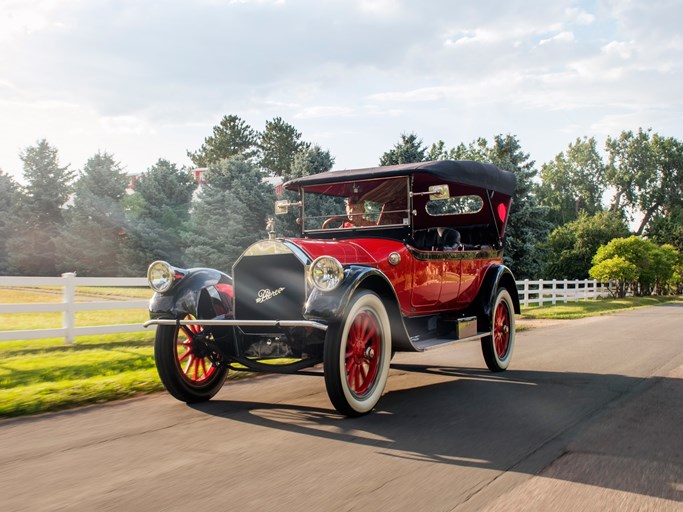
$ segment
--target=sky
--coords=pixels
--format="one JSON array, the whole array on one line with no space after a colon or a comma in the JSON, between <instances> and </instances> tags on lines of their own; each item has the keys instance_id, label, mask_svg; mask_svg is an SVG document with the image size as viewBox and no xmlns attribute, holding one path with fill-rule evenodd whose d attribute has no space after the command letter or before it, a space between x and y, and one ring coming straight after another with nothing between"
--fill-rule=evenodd
<instances>
[{"instance_id":1,"label":"sky","mask_svg":"<svg viewBox=\"0 0 683 512\"><path fill-rule=\"evenodd\" d=\"M588 0L584 1L510 0L195 0L0 0L0 170L21 180L20 152L44 138L59 151L60 163L78 171L98 151L111 153L128 173L141 173L162 157L181 166L192 165L185 152L197 150L224 115L238 115L256 130L263 130L266 121L279 116L302 132L302 139L330 150L339 169L371 166L405 134L414 133L427 145L442 139L447 148L500 134L513 134L538 166L552 159L578 137L595 136L601 148L608 136L617 137L622 131L648 127L659 134L683 139L683 0Z\"/></svg>"}]
</instances>

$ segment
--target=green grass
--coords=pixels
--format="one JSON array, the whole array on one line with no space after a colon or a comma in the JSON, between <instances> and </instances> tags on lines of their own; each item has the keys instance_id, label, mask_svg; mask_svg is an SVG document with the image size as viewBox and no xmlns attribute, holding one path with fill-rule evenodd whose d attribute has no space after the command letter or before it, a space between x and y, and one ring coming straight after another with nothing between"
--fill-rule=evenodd
<instances>
[{"instance_id":1,"label":"green grass","mask_svg":"<svg viewBox=\"0 0 683 512\"><path fill-rule=\"evenodd\" d=\"M147 332L78 337L73 345L66 345L62 338L33 340L19 340L0 342L0 417L10 417L63 409L75 406L108 401L156 391L163 389L154 365L153 346L154 328ZM76 326L141 323L149 318L146 309L86 311L76 313ZM1 330L40 329L60 327L62 323L62 313L27 314L0 315ZM62 302L61 290L57 288L40 288L22 289L0 288L0 303L31 303ZM110 288L78 287L76 300L118 300L128 298L150 298L151 290L142 288Z\"/></svg>"},{"instance_id":2,"label":"green grass","mask_svg":"<svg viewBox=\"0 0 683 512\"><path fill-rule=\"evenodd\" d=\"M118 399L162 389L154 364L152 342L153 330L148 333L130 333L115 335L79 337L73 345L65 345L62 339L35 340L0 342L0 418L62 409L75 406Z\"/></svg>"},{"instance_id":3,"label":"green grass","mask_svg":"<svg viewBox=\"0 0 683 512\"><path fill-rule=\"evenodd\" d=\"M651 297L627 297L622 299L604 298L593 300L585 300L552 306L532 307L522 307L521 319L575 319L612 313L616 311L652 306L673 301L678 302L683 301L683 298L675 296L657 297L649 296Z\"/></svg>"}]
</instances>

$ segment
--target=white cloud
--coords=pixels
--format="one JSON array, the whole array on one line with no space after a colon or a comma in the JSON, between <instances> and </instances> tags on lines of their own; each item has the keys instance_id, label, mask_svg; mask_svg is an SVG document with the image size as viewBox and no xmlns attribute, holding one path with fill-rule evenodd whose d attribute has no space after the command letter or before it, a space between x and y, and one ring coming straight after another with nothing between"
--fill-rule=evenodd
<instances>
[{"instance_id":1,"label":"white cloud","mask_svg":"<svg viewBox=\"0 0 683 512\"><path fill-rule=\"evenodd\" d=\"M355 0L356 7L360 12L384 19L396 18L403 14L404 10L400 0Z\"/></svg>"},{"instance_id":2,"label":"white cloud","mask_svg":"<svg viewBox=\"0 0 683 512\"><path fill-rule=\"evenodd\" d=\"M501 133L525 134L539 161L562 150L567 135L594 135L593 130L639 120L665 134L683 138L683 62L680 58L683 41L679 27L683 6L680 2L567 1L525 0L464 2L380 0L283 1L279 0L164 0L97 2L78 0L4 0L0 22L0 118L13 120L0 125L0 168L10 172L19 168L16 152L45 136L68 160L79 166L100 147L110 151L132 170L145 168L162 156L186 164L185 150L195 150L225 114L239 114L257 130L276 115L294 124L307 141L320 136L341 166L372 164L403 132L416 132L428 143L441 137L451 145Z\"/></svg>"},{"instance_id":3,"label":"white cloud","mask_svg":"<svg viewBox=\"0 0 683 512\"><path fill-rule=\"evenodd\" d=\"M631 58L634 54L637 48L637 46L634 41L626 42L612 41L601 48L601 52L606 55L611 56L613 55L619 57L620 59L627 60Z\"/></svg>"},{"instance_id":4,"label":"white cloud","mask_svg":"<svg viewBox=\"0 0 683 512\"><path fill-rule=\"evenodd\" d=\"M564 10L567 22L580 24L581 25L588 25L593 23L596 19L595 15L592 14L580 8L568 8Z\"/></svg>"},{"instance_id":5,"label":"white cloud","mask_svg":"<svg viewBox=\"0 0 683 512\"><path fill-rule=\"evenodd\" d=\"M539 43L539 45L543 45L551 43L563 43L574 42L575 38L573 33L569 31L565 31L557 34L551 37L546 39L542 39Z\"/></svg>"},{"instance_id":6,"label":"white cloud","mask_svg":"<svg viewBox=\"0 0 683 512\"><path fill-rule=\"evenodd\" d=\"M156 130L152 127L143 119L130 115L123 116L105 116L100 118L100 123L106 132L111 133L116 133L142 135L152 135L156 133Z\"/></svg>"},{"instance_id":7,"label":"white cloud","mask_svg":"<svg viewBox=\"0 0 683 512\"><path fill-rule=\"evenodd\" d=\"M3 0L1 7L0 24L0 42L7 42L23 36L24 37L49 28L65 28L66 24L56 19L56 15L77 5L82 0L34 0L30 2L23 0Z\"/></svg>"},{"instance_id":8,"label":"white cloud","mask_svg":"<svg viewBox=\"0 0 683 512\"><path fill-rule=\"evenodd\" d=\"M466 32L454 38L447 38L444 43L444 46L449 47L455 47L472 45L477 44L485 44L498 42L506 38L505 34L482 29L477 29L470 32Z\"/></svg>"},{"instance_id":9,"label":"white cloud","mask_svg":"<svg viewBox=\"0 0 683 512\"><path fill-rule=\"evenodd\" d=\"M294 119L314 119L319 118L342 117L349 117L354 115L355 113L354 109L348 107L338 106L313 106L302 109L294 115Z\"/></svg>"}]
</instances>

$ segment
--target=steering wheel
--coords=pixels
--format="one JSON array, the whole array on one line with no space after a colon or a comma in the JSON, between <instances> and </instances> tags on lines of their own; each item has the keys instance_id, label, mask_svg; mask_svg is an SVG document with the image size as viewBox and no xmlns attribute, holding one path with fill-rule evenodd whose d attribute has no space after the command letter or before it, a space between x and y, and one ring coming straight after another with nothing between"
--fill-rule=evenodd
<instances>
[{"instance_id":1,"label":"steering wheel","mask_svg":"<svg viewBox=\"0 0 683 512\"><path fill-rule=\"evenodd\" d=\"M340 216L336 216L326 219L322 224L322 229L329 229L331 224L334 222L339 222L343 224L349 219L346 217Z\"/></svg>"}]
</instances>

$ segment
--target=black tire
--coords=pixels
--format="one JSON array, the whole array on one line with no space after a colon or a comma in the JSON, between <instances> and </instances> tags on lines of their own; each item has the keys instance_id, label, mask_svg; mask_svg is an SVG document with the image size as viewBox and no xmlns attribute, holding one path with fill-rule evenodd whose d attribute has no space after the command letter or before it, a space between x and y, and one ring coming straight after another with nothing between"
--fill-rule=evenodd
<instances>
[{"instance_id":1,"label":"black tire","mask_svg":"<svg viewBox=\"0 0 683 512\"><path fill-rule=\"evenodd\" d=\"M169 393L178 400L188 403L202 402L211 399L222 387L229 369L211 362L210 356L216 359L206 344L202 342L200 337L202 330L200 326L176 326L158 325L156 333L154 349L155 362L160 379Z\"/></svg>"},{"instance_id":2,"label":"black tire","mask_svg":"<svg viewBox=\"0 0 683 512\"><path fill-rule=\"evenodd\" d=\"M509 292L504 288L500 288L497 292L496 299L492 310L491 325L493 335L484 337L481 340L482 351L487 367L494 372L498 372L506 370L510 363L514 347L515 339L515 320L514 305Z\"/></svg>"},{"instance_id":3,"label":"black tire","mask_svg":"<svg viewBox=\"0 0 683 512\"><path fill-rule=\"evenodd\" d=\"M336 410L345 415L351 417L363 415L371 411L379 400L384 390L388 375L391 356L391 334L389 318L381 299L373 292L364 290L353 296L341 322L330 325L326 335L323 358L324 378L329 397Z\"/></svg>"}]
</instances>

